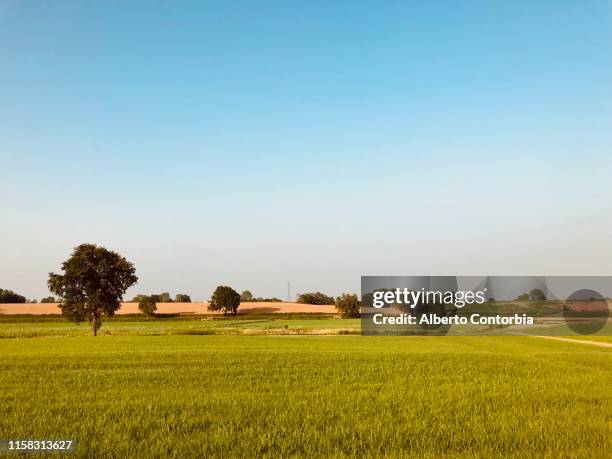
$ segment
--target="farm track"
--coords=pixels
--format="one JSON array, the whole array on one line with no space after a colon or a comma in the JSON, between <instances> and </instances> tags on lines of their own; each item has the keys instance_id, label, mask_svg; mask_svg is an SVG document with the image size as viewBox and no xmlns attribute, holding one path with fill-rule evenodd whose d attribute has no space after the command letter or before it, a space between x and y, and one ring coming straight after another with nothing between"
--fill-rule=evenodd
<instances>
[{"instance_id":1,"label":"farm track","mask_svg":"<svg viewBox=\"0 0 612 459\"><path fill-rule=\"evenodd\" d=\"M592 345L601 347L612 348L612 344L604 342L591 341L585 340L579 340L570 338L556 337L550 336L536 335L533 337L550 339L559 341L575 343L587 345Z\"/></svg>"}]
</instances>

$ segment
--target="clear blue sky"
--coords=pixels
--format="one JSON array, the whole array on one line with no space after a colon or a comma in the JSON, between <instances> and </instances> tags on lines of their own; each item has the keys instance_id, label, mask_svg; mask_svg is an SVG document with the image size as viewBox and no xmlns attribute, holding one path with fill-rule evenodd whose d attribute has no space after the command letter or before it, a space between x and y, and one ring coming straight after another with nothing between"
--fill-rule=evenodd
<instances>
[{"instance_id":1,"label":"clear blue sky","mask_svg":"<svg viewBox=\"0 0 612 459\"><path fill-rule=\"evenodd\" d=\"M318 289L333 294L359 290L359 275L612 274L612 3L608 1L416 2L58 2L5 0L0 3L0 285L36 299L46 294L46 278L79 242L95 242L118 251L136 264L141 283L128 294L170 290L206 299L218 283L251 290L255 294L285 297L289 279L295 292Z\"/></svg>"}]
</instances>

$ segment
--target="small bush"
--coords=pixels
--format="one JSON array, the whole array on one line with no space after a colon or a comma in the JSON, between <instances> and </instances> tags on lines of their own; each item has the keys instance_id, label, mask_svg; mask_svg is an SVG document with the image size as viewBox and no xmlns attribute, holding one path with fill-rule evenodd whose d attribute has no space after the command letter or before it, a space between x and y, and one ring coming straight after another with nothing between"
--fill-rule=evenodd
<instances>
[{"instance_id":1,"label":"small bush","mask_svg":"<svg viewBox=\"0 0 612 459\"><path fill-rule=\"evenodd\" d=\"M546 296L544 292L540 289L535 288L531 290L529 294L531 302L532 301L544 301L546 300Z\"/></svg>"},{"instance_id":2,"label":"small bush","mask_svg":"<svg viewBox=\"0 0 612 459\"><path fill-rule=\"evenodd\" d=\"M141 296L141 297L138 303L138 309L148 318L153 316L157 308L157 302L153 296Z\"/></svg>"}]
</instances>

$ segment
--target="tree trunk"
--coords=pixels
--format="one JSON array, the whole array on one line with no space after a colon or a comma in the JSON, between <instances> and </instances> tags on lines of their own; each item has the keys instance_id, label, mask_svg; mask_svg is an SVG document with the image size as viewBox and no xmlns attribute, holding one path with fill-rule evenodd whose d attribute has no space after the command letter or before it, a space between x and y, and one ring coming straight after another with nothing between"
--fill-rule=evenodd
<instances>
[{"instance_id":1,"label":"tree trunk","mask_svg":"<svg viewBox=\"0 0 612 459\"><path fill-rule=\"evenodd\" d=\"M101 326L101 320L100 316L95 315L92 321L92 328L93 336L97 336L97 333L99 329Z\"/></svg>"}]
</instances>

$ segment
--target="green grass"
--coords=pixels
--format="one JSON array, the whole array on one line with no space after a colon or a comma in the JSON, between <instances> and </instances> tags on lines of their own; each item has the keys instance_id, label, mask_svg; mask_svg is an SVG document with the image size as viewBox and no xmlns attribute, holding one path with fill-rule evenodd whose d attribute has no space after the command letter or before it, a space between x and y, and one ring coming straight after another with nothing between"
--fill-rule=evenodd
<instances>
[{"instance_id":1,"label":"green grass","mask_svg":"<svg viewBox=\"0 0 612 459\"><path fill-rule=\"evenodd\" d=\"M213 319L207 318L187 320L181 318L142 320L132 322L112 320L105 321L99 333L103 335L125 336L142 335L196 334L251 334L255 333L268 334L293 334L314 333L337 334L343 331L351 330L355 333L359 333L360 319L336 319L328 317L319 318L292 319L280 317L250 316L224 319L218 318ZM24 338L52 336L58 337L65 336L88 336L92 333L87 323L78 325L64 321L59 321L54 322L49 321L28 323L21 320L14 322L0 322L0 338Z\"/></svg>"},{"instance_id":2,"label":"green grass","mask_svg":"<svg viewBox=\"0 0 612 459\"><path fill-rule=\"evenodd\" d=\"M353 455L375 457L603 457L609 454L612 405L612 351L608 349L531 337L368 337L346 336L163 336L48 337L0 340L0 407L0 438L75 438L77 457L171 457L336 456Z\"/></svg>"}]
</instances>

